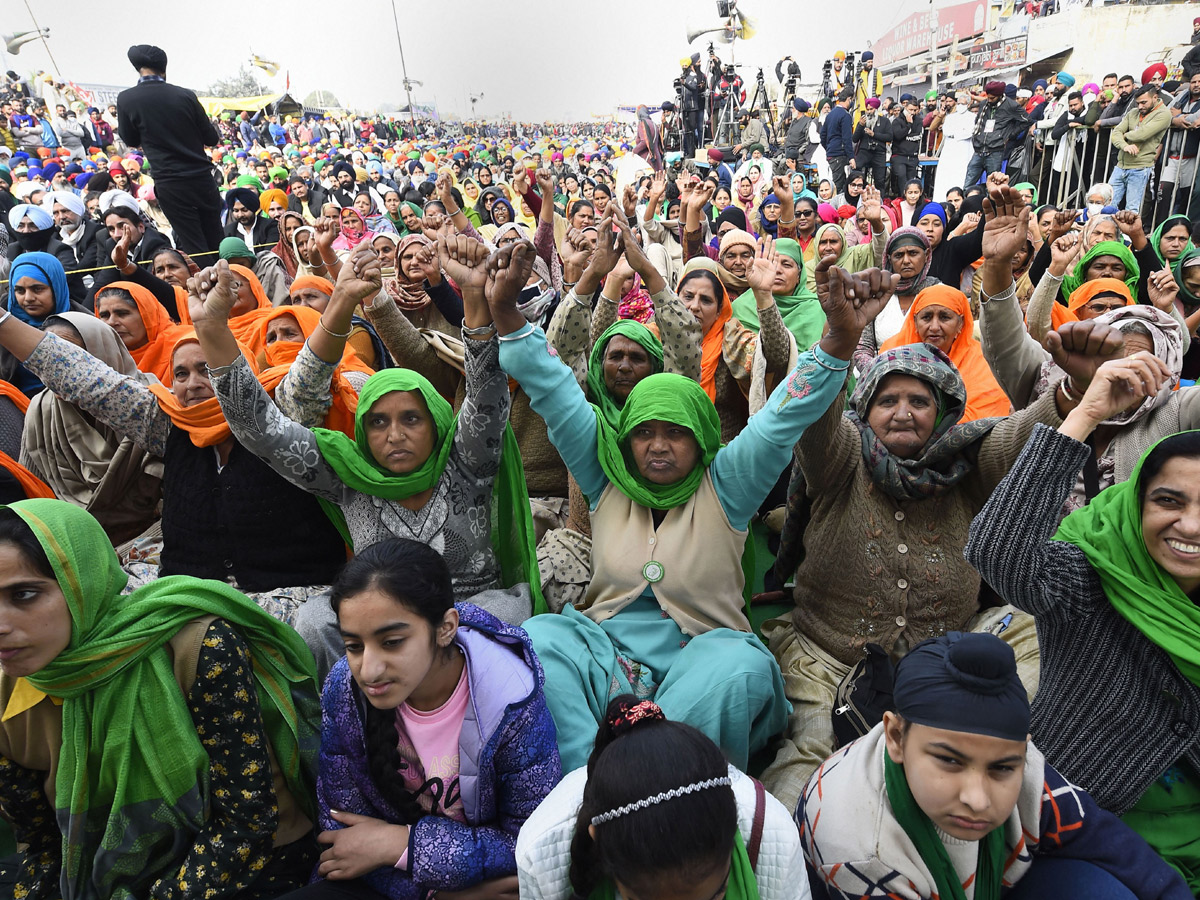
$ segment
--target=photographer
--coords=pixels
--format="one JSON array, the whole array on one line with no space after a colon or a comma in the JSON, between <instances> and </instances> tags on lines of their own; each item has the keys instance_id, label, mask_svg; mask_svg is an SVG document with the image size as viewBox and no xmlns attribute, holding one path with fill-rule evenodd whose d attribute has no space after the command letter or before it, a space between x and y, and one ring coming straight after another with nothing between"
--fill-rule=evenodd
<instances>
[{"instance_id":1,"label":"photographer","mask_svg":"<svg viewBox=\"0 0 1200 900\"><path fill-rule=\"evenodd\" d=\"M891 172L895 186L894 195L900 195L909 179L921 179L919 156L924 128L919 103L913 95L905 94L902 98L901 113L891 122L892 134Z\"/></svg>"},{"instance_id":2,"label":"photographer","mask_svg":"<svg viewBox=\"0 0 1200 900\"><path fill-rule=\"evenodd\" d=\"M858 145L858 152L853 164L856 169L865 174L870 170L874 184L882 193L886 187L887 148L892 138L892 126L888 119L880 113L880 98L871 96L865 100L865 112L854 131L854 138Z\"/></svg>"},{"instance_id":3,"label":"photographer","mask_svg":"<svg viewBox=\"0 0 1200 900\"><path fill-rule=\"evenodd\" d=\"M752 146L759 145L763 150L765 154L770 145L770 139L765 126L761 119L760 110L756 108L743 112L744 127L740 140L733 148L735 154L741 154L743 159L749 158Z\"/></svg>"},{"instance_id":4,"label":"photographer","mask_svg":"<svg viewBox=\"0 0 1200 900\"><path fill-rule=\"evenodd\" d=\"M664 101L661 108L662 112L659 130L663 150L667 153L680 152L682 148L681 133L681 123L678 116L677 103L670 101ZM682 91L680 78L675 81L677 99Z\"/></svg>"},{"instance_id":5,"label":"photographer","mask_svg":"<svg viewBox=\"0 0 1200 900\"><path fill-rule=\"evenodd\" d=\"M703 96L707 86L703 73L700 67L700 54L697 53L688 58L681 60L682 71L680 79L682 89L683 145L684 156L689 158L693 156L697 147L702 143L702 134L704 114Z\"/></svg>"}]
</instances>

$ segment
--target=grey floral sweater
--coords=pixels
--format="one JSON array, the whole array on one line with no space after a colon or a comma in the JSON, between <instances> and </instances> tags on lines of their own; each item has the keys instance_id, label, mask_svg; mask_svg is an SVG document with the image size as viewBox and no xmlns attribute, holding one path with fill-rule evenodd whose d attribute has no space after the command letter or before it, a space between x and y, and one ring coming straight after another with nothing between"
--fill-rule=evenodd
<instances>
[{"instance_id":1,"label":"grey floral sweater","mask_svg":"<svg viewBox=\"0 0 1200 900\"><path fill-rule=\"evenodd\" d=\"M446 468L437 482L430 500L419 510L410 510L396 502L359 492L343 484L332 467L321 457L313 431L287 417L270 399L243 358L239 358L228 372L213 378L214 389L235 437L288 481L321 498L340 505L355 546L360 549L391 537L407 538L427 544L442 554L451 572L456 600L465 600L499 585L499 566L492 550L490 513L493 482L498 471L503 432L509 416L510 398L506 377L498 365L498 343L494 336L490 341L465 340L466 391ZM291 372L298 386L328 384L333 367L311 354L296 359Z\"/></svg>"}]
</instances>

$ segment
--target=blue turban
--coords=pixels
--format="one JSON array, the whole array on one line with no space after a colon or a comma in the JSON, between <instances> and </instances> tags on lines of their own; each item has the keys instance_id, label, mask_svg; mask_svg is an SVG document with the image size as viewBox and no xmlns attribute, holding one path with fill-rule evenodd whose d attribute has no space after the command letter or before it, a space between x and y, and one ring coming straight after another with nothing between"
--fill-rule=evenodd
<instances>
[{"instance_id":1,"label":"blue turban","mask_svg":"<svg viewBox=\"0 0 1200 900\"><path fill-rule=\"evenodd\" d=\"M36 228L40 231L53 227L53 219L50 213L40 206L26 203L22 203L14 206L9 212L8 218L10 225L15 232L22 219L28 216Z\"/></svg>"},{"instance_id":2,"label":"blue turban","mask_svg":"<svg viewBox=\"0 0 1200 900\"><path fill-rule=\"evenodd\" d=\"M1060 84L1068 88L1075 86L1076 81L1075 77L1065 72L1058 72L1057 79Z\"/></svg>"},{"instance_id":3,"label":"blue turban","mask_svg":"<svg viewBox=\"0 0 1200 900\"><path fill-rule=\"evenodd\" d=\"M801 98L795 98L793 101L793 106L796 111L801 114L808 112L811 107L810 106L809 102Z\"/></svg>"},{"instance_id":4,"label":"blue turban","mask_svg":"<svg viewBox=\"0 0 1200 900\"><path fill-rule=\"evenodd\" d=\"M1038 79L1033 83L1032 90L1036 91L1039 86L1045 90L1048 86L1048 82L1044 79Z\"/></svg>"},{"instance_id":5,"label":"blue turban","mask_svg":"<svg viewBox=\"0 0 1200 900\"><path fill-rule=\"evenodd\" d=\"M932 214L937 215L945 228L948 222L946 213L944 208L940 203L934 202L929 202L922 208L920 213L917 218L918 221L927 215Z\"/></svg>"},{"instance_id":6,"label":"blue turban","mask_svg":"<svg viewBox=\"0 0 1200 900\"><path fill-rule=\"evenodd\" d=\"M1018 675L1014 651L1007 643L992 634L951 632L941 637L925 640L912 649L897 666L893 693L896 712L908 722L938 729L984 735L1010 741L1025 742L1029 734L1030 708L1027 692Z\"/></svg>"},{"instance_id":7,"label":"blue turban","mask_svg":"<svg viewBox=\"0 0 1200 900\"><path fill-rule=\"evenodd\" d=\"M873 52L868 50L862 53L860 57L860 61L872 61L874 58Z\"/></svg>"},{"instance_id":8,"label":"blue turban","mask_svg":"<svg viewBox=\"0 0 1200 900\"><path fill-rule=\"evenodd\" d=\"M46 316L60 314L70 310L70 297L64 268L57 258L51 254L43 252L26 252L17 257L10 271L7 307L13 316L30 325L41 327L45 319L35 320L20 306L15 297L16 283L27 276L37 282L51 287L55 298L55 308ZM30 207L26 204L13 208L19 210L22 206L37 210L49 219L49 215L36 207Z\"/></svg>"}]
</instances>

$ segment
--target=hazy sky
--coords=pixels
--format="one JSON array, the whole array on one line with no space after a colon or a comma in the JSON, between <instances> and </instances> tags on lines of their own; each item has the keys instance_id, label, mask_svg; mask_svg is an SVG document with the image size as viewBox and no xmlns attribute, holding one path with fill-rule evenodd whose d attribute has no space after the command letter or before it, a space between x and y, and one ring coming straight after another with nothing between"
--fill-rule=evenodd
<instances>
[{"instance_id":1,"label":"hazy sky","mask_svg":"<svg viewBox=\"0 0 1200 900\"><path fill-rule=\"evenodd\" d=\"M620 105L656 104L669 97L679 58L706 47L708 36L686 45L687 26L706 27L718 24L715 0L567 0L529 5L476 0L422 2L395 0L409 77L424 83L413 92L416 103L436 103L443 112L469 114L468 92L484 92L476 108L481 115L511 114L518 118L585 118ZM80 82L131 85L136 77L124 54L131 43L157 43L169 56L168 80L202 91L215 79L230 75L254 53L290 69L292 92L300 98L317 88L333 91L345 106L370 109L384 102L405 103L391 0L245 0L196 6L175 0L124 8L120 15L99 13L91 0L30 0L40 24L51 28L50 48L65 78ZM836 49L861 50L901 19L928 6L926 0L842 0L831 5L810 0L740 0L741 7L757 22L758 35L735 46L736 61L765 67L771 81L775 62L787 53L799 60L804 81L819 82L822 62ZM45 49L38 41L5 58L5 69L53 71ZM5 30L32 29L23 0L5 0ZM271 87L284 87L284 73L272 80L255 70ZM752 83L756 68L742 68L743 78ZM717 50L728 61L728 48Z\"/></svg>"}]
</instances>

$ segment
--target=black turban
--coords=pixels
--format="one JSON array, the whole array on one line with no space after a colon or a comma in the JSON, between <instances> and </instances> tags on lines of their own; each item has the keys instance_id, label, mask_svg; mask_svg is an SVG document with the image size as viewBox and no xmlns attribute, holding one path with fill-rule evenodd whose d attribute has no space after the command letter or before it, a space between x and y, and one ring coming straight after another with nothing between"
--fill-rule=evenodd
<instances>
[{"instance_id":1,"label":"black turban","mask_svg":"<svg viewBox=\"0 0 1200 900\"><path fill-rule=\"evenodd\" d=\"M941 637L924 641L911 650L897 666L894 687L895 711L908 722L939 729L985 735L1007 740L1024 742L1029 734L1030 706L1027 693L1017 673L1014 650L1006 643L992 634L951 632Z\"/></svg>"},{"instance_id":2,"label":"black turban","mask_svg":"<svg viewBox=\"0 0 1200 900\"><path fill-rule=\"evenodd\" d=\"M259 195L250 188L231 188L225 195L226 208L231 211L235 203L239 201L247 208L256 210L260 209Z\"/></svg>"},{"instance_id":3,"label":"black turban","mask_svg":"<svg viewBox=\"0 0 1200 900\"><path fill-rule=\"evenodd\" d=\"M157 46L145 44L130 46L127 55L129 60L135 69L149 68L157 72L165 72L167 67L167 57L164 51Z\"/></svg>"},{"instance_id":4,"label":"black turban","mask_svg":"<svg viewBox=\"0 0 1200 900\"><path fill-rule=\"evenodd\" d=\"M725 222L729 222L739 229L744 231L748 231L747 219L744 211L736 206L730 205L718 215L714 227L715 229L719 229L720 225Z\"/></svg>"}]
</instances>

